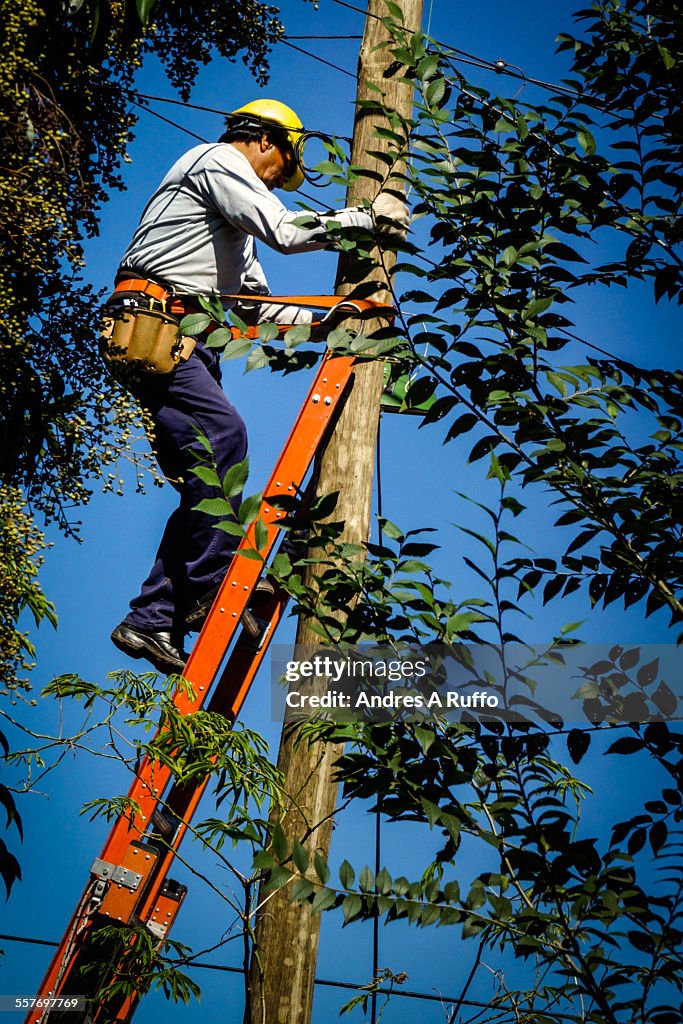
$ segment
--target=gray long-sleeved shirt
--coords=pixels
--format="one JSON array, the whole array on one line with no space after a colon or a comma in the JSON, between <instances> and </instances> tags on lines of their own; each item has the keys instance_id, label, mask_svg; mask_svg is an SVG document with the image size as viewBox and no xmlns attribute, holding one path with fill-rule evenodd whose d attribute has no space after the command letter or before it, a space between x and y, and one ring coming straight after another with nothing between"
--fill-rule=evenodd
<instances>
[{"instance_id":1,"label":"gray long-sleeved shirt","mask_svg":"<svg viewBox=\"0 0 683 1024\"><path fill-rule=\"evenodd\" d=\"M193 147L174 164L145 208L139 225L121 263L121 270L132 270L171 285L181 294L229 294L244 290L269 294L266 279L256 254L256 239L284 254L324 249L329 242L326 223L332 220L342 225L372 229L370 213L359 207L314 215L317 223L312 227L299 227L293 222L303 214L288 210L257 176L246 157L232 145L217 143Z\"/></svg>"}]
</instances>

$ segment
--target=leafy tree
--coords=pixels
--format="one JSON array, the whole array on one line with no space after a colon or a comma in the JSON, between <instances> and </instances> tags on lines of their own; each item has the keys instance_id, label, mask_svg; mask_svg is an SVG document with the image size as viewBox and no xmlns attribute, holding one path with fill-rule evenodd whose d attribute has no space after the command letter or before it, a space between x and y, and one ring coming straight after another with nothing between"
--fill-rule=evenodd
<instances>
[{"instance_id":1,"label":"leafy tree","mask_svg":"<svg viewBox=\"0 0 683 1024\"><path fill-rule=\"evenodd\" d=\"M397 149L386 174L396 173L409 136L408 183L429 235L429 246L405 245L397 304L421 309L403 320L403 333L381 345L400 369L420 370L399 406L413 411L501 485L498 507L479 506L492 531L467 532L481 545L482 557L466 563L484 583L484 597L452 599L428 567L430 545L388 523L366 566L350 550L328 553L320 583L303 593L297 567L282 566L283 580L331 646L361 641L486 642L497 652L520 635L514 615L539 588L545 603L582 591L593 606L618 601L668 616L675 630L681 620L681 374L627 361L605 351L600 338L582 339L570 317L587 286L626 287L633 281L650 282L654 301L681 300L679 47L681 7L636 0L597 2L578 15L587 37L560 36L560 47L574 51L574 78L535 104L492 94L462 77L454 53L420 34L401 31L399 7L389 5L394 21L393 71L414 81L421 97L408 124L377 103L371 105ZM674 1023L680 1016L680 839L683 738L668 718L679 711L678 698L639 651L615 646L587 670L581 694L591 727L551 728L526 721L324 724L306 728L302 737L351 744L337 764L345 798L370 799L385 819L424 822L441 837L434 856L410 879L342 864L337 885L312 836L287 835L286 824L256 864L267 869L264 893L283 886L315 910L341 908L346 922L379 916L418 924L455 925L479 946L474 969L487 949L533 965L513 989L501 987L490 1003L490 1019ZM595 741L609 760L631 758L629 771L645 775L652 787L647 799L610 815L607 834L595 836L582 825L581 804L588 794L575 769ZM507 523L513 516L523 523L529 493L541 489L559 511L558 530L538 554L521 553ZM457 856L464 839L478 849L481 871L467 878ZM368 344L340 331L332 341L341 348L364 353ZM464 1020L470 977L449 1020ZM592 736L626 721L627 735ZM509 683L503 654L501 688ZM352 609L340 625L338 609Z\"/></svg>"},{"instance_id":2,"label":"leafy tree","mask_svg":"<svg viewBox=\"0 0 683 1024\"><path fill-rule=\"evenodd\" d=\"M8 56L2 70L2 229L6 244L2 282L3 480L25 486L32 505L70 530L65 506L88 500L90 480L103 477L125 446L137 416L129 399L121 391L113 391L101 363L96 342L99 298L83 280L82 240L97 233L98 212L111 190L123 188L119 170L136 122L129 103L134 74L148 53L159 56L172 83L186 98L199 68L215 54L231 59L243 51L260 81L266 77L266 50L281 32L273 7L254 2L240 5L205 2L157 5L153 21L142 26L132 4L64 4L54 0L48 3L6 4L3 13L8 33Z\"/></svg>"},{"instance_id":3,"label":"leafy tree","mask_svg":"<svg viewBox=\"0 0 683 1024\"><path fill-rule=\"evenodd\" d=\"M139 488L146 456L137 456L133 442L143 433L138 408L124 391L112 386L99 354L97 339L101 296L89 285L84 271L83 240L97 234L99 210L112 190L124 188L120 172L137 121L129 103L135 73L147 55L156 54L182 97L187 98L199 68L216 55L232 60L240 53L260 83L267 78L267 50L282 32L275 7L253 0L240 3L198 0L187 3L161 2L150 13L151 3L30 0L22 4L2 0L0 7L5 33L5 53L0 74L0 225L4 246L0 285L0 546L4 554L0 627L3 691L25 689L32 648L14 623L24 607L30 608L37 623L45 616L55 624L55 613L35 579L44 545L39 525L54 520L67 535L77 532L70 510L87 502L96 483L111 491L122 488L116 462L124 454L136 463ZM3 873L15 871L15 861L0 857Z\"/></svg>"}]
</instances>

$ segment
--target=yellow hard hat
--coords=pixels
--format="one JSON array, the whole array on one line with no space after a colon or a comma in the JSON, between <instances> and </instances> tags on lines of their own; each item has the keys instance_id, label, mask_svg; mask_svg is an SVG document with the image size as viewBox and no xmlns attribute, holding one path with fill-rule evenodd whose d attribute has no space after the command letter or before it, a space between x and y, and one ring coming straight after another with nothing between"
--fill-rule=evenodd
<instances>
[{"instance_id":1,"label":"yellow hard hat","mask_svg":"<svg viewBox=\"0 0 683 1024\"><path fill-rule=\"evenodd\" d=\"M288 191L293 191L300 187L304 180L304 176L301 164L303 149L303 124L295 112L289 107L278 100L266 99L257 99L233 111L229 116L233 117L243 115L253 118L267 126L271 125L284 129L287 139L291 145L294 157L294 172L282 183L282 188Z\"/></svg>"}]
</instances>

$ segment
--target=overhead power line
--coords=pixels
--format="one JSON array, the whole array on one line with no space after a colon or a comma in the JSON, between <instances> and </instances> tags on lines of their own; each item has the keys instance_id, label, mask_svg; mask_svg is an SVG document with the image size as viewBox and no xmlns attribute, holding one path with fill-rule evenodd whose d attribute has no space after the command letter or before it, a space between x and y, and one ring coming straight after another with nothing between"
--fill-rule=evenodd
<instances>
[{"instance_id":1,"label":"overhead power line","mask_svg":"<svg viewBox=\"0 0 683 1024\"><path fill-rule=\"evenodd\" d=\"M34 944L52 947L58 947L59 943L53 941L7 934L0 934L0 941L11 941L30 944Z\"/></svg>"},{"instance_id":2,"label":"overhead power line","mask_svg":"<svg viewBox=\"0 0 683 1024\"><path fill-rule=\"evenodd\" d=\"M157 118L165 123L182 131L200 142L204 143L208 142L205 138L164 116L150 107L140 103L134 99L130 99L133 105Z\"/></svg>"},{"instance_id":3,"label":"overhead power line","mask_svg":"<svg viewBox=\"0 0 683 1024\"><path fill-rule=\"evenodd\" d=\"M398 989L391 989L380 986L374 990L380 995L389 995L396 997L432 1001L443 1003L451 1003L489 1009L506 1009L506 1003L493 1001L489 1002L461 999L457 997L442 994L428 993ZM315 978L315 984L324 987L330 987L359 992L368 991L367 984L344 982L319 978ZM190 968L205 969L214 971L244 975L244 967L237 967L226 965L197 962L188 964L177 964ZM60 943L47 940L0 934L0 940L11 941L55 947ZM575 1016L559 1013L553 1010L553 1015L560 1020L575 1021Z\"/></svg>"},{"instance_id":4,"label":"overhead power line","mask_svg":"<svg viewBox=\"0 0 683 1024\"><path fill-rule=\"evenodd\" d=\"M360 34L352 35L291 35L287 34L279 41L288 40L360 40L364 37Z\"/></svg>"},{"instance_id":5,"label":"overhead power line","mask_svg":"<svg viewBox=\"0 0 683 1024\"><path fill-rule=\"evenodd\" d=\"M231 111L210 107L172 98L147 94L133 90L129 90L128 95L135 99L135 98L149 101L162 102L205 112L227 116Z\"/></svg>"},{"instance_id":6,"label":"overhead power line","mask_svg":"<svg viewBox=\"0 0 683 1024\"><path fill-rule=\"evenodd\" d=\"M309 57L314 60L339 72L355 80L357 76L353 73L307 50L297 46L286 39L281 39L280 42L291 49Z\"/></svg>"},{"instance_id":7,"label":"overhead power line","mask_svg":"<svg viewBox=\"0 0 683 1024\"><path fill-rule=\"evenodd\" d=\"M579 99L591 106L604 109L605 105L599 101L591 98L579 91L557 83L550 83L534 77L530 77L522 70L502 59L492 61L435 39L437 44L446 48L451 51L453 55L452 59L519 80L527 84L532 84L553 92ZM370 16L380 20L384 20L376 15L369 15L367 11L344 0L332 0L338 5L360 14L365 17Z\"/></svg>"}]
</instances>

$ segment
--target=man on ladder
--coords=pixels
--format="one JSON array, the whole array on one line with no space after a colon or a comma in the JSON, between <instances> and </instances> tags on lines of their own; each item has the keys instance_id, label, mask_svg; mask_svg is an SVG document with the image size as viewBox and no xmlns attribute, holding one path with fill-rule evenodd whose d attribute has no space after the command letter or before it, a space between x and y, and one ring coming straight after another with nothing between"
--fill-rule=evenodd
<instances>
[{"instance_id":1,"label":"man on ladder","mask_svg":"<svg viewBox=\"0 0 683 1024\"><path fill-rule=\"evenodd\" d=\"M185 633L201 628L237 546L236 538L213 527L211 518L193 509L214 490L191 471L198 465L197 433L209 439L221 480L231 467L245 458L247 443L244 422L221 388L220 349L205 347L206 334L193 344L178 340L173 318L197 310L197 296L270 293L255 250L257 240L284 254L321 250L331 245L330 220L343 227L378 228L386 238L404 239L409 225L406 205L388 192L380 192L369 211L361 207L316 214L313 227L296 226L300 213L290 211L271 193L275 187L294 192L304 181L302 154L305 131L295 112L279 101L260 99L229 114L226 130L218 143L195 146L174 164L142 213L141 222L123 258L113 294L106 308L115 331L108 341L110 359L132 361L124 380L154 424L154 449L161 469L180 495L180 504L168 521L152 569L130 605L130 612L112 633L113 644L133 658L144 658L162 673L181 673L187 659L182 647ZM311 315L298 308L261 303L258 321L303 322ZM146 361L139 360L142 331L147 343L152 329L153 345L145 344Z\"/></svg>"}]
</instances>

